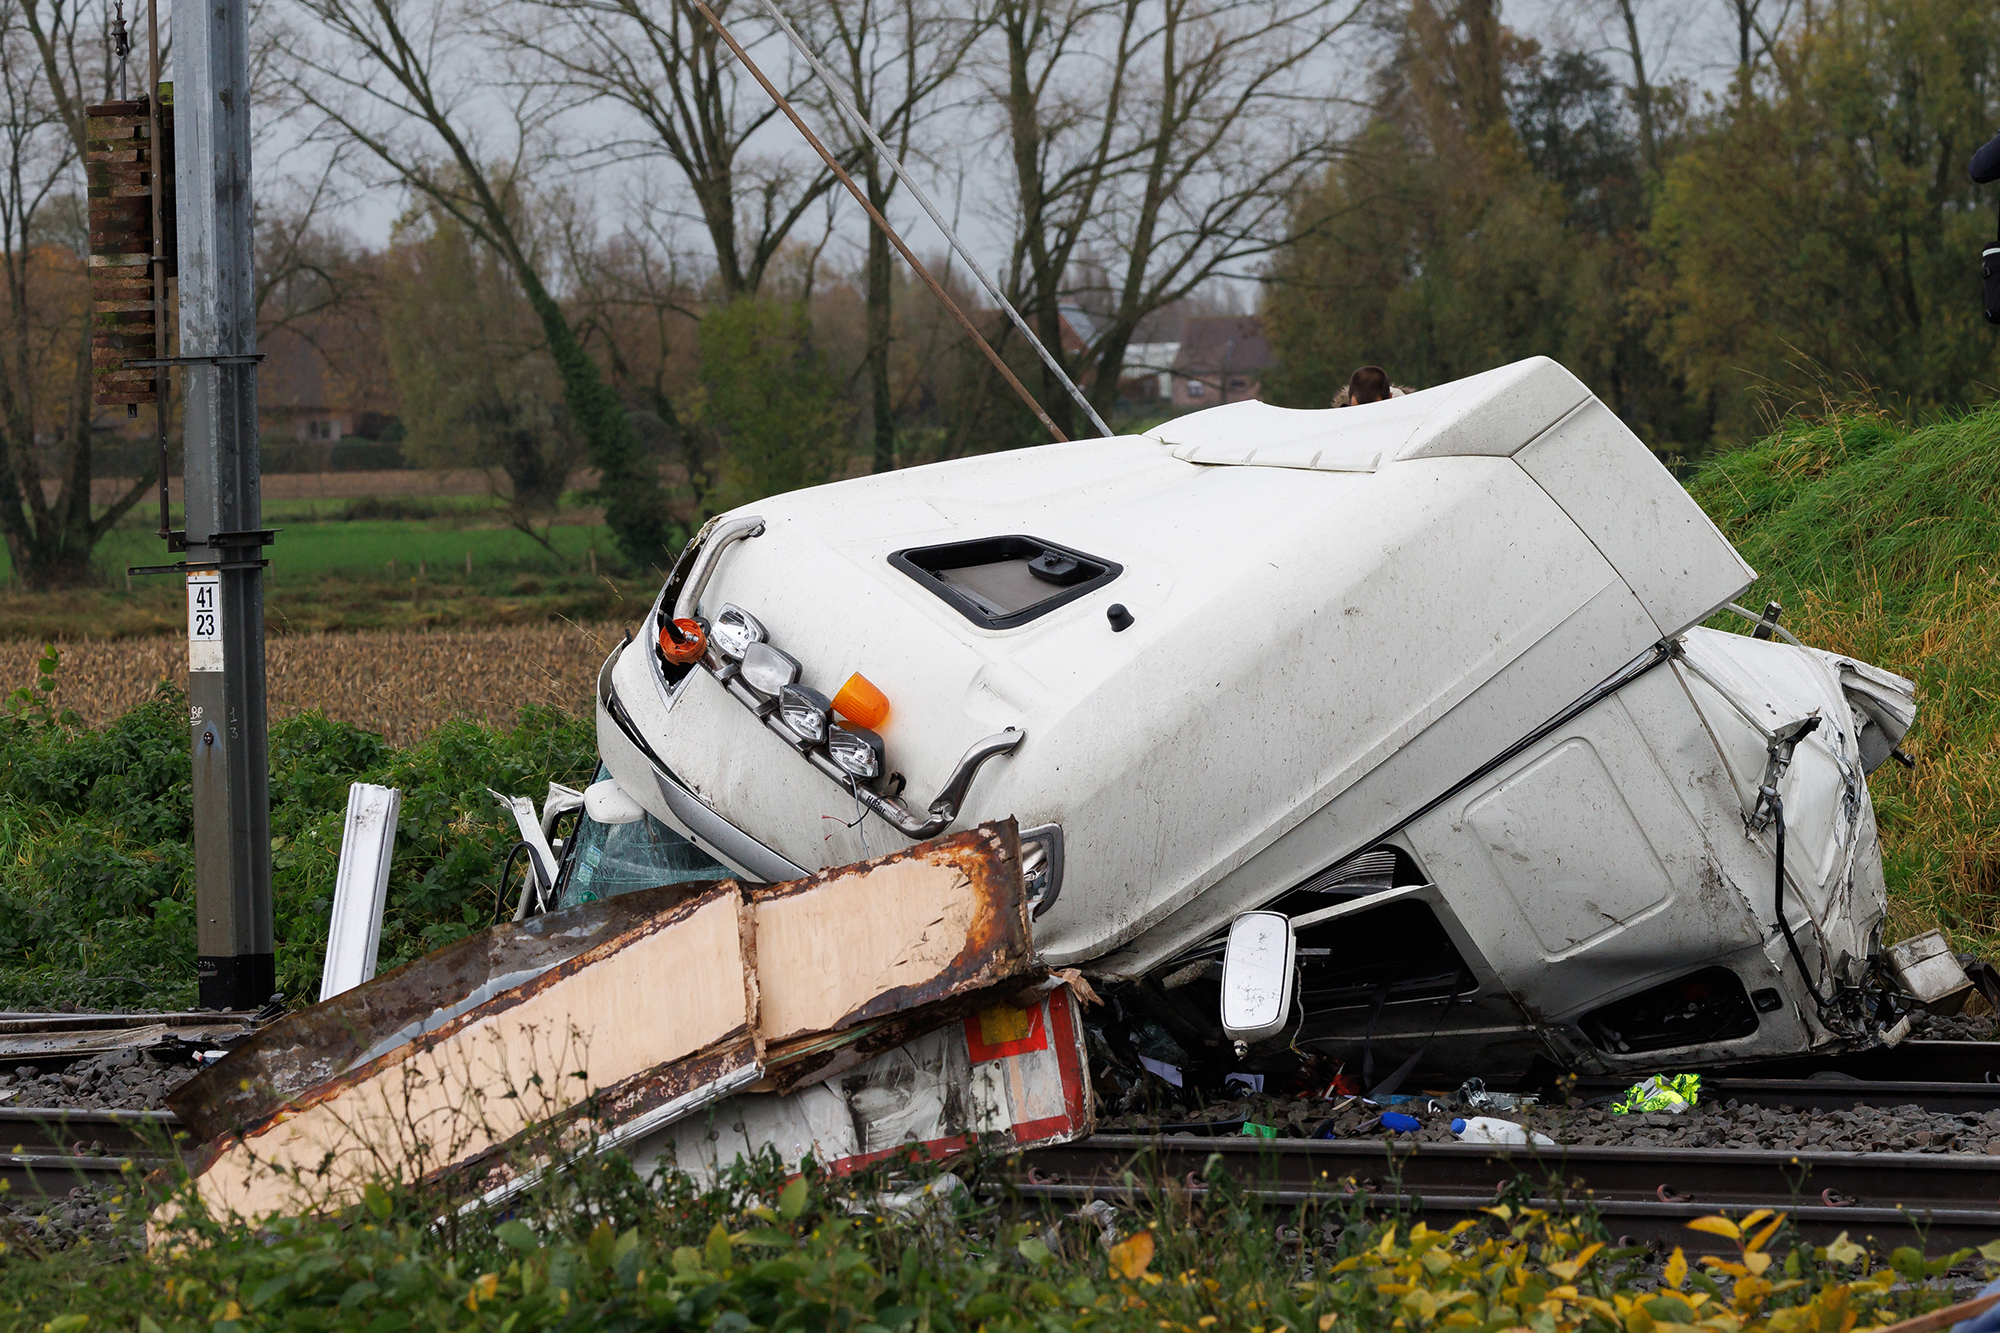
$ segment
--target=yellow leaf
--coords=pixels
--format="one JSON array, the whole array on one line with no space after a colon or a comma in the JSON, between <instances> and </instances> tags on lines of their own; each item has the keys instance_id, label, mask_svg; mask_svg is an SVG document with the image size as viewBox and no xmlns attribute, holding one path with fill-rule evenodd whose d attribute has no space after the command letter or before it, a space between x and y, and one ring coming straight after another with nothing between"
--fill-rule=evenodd
<instances>
[{"instance_id":1,"label":"yellow leaf","mask_svg":"<svg viewBox=\"0 0 2000 1333\"><path fill-rule=\"evenodd\" d=\"M1769 1267L1773 1261L1773 1256L1767 1253L1751 1251L1746 1251L1744 1255L1744 1263L1750 1272L1760 1277Z\"/></svg>"},{"instance_id":2,"label":"yellow leaf","mask_svg":"<svg viewBox=\"0 0 2000 1333\"><path fill-rule=\"evenodd\" d=\"M1330 1313L1321 1316L1318 1322L1319 1333L1330 1333L1337 1319L1337 1314Z\"/></svg>"},{"instance_id":3,"label":"yellow leaf","mask_svg":"<svg viewBox=\"0 0 2000 1333\"><path fill-rule=\"evenodd\" d=\"M1737 1224L1722 1216L1709 1216L1696 1219L1686 1223L1686 1228L1724 1237L1733 1240L1740 1240L1742 1232Z\"/></svg>"},{"instance_id":4,"label":"yellow leaf","mask_svg":"<svg viewBox=\"0 0 2000 1333\"><path fill-rule=\"evenodd\" d=\"M479 1302L492 1299L497 1289L498 1274L489 1273L481 1276L472 1282L465 1301L468 1309L476 1310Z\"/></svg>"},{"instance_id":5,"label":"yellow leaf","mask_svg":"<svg viewBox=\"0 0 2000 1333\"><path fill-rule=\"evenodd\" d=\"M1396 1225L1392 1225L1385 1231L1378 1248L1378 1253L1385 1257L1393 1256L1395 1237L1397 1229Z\"/></svg>"},{"instance_id":6,"label":"yellow leaf","mask_svg":"<svg viewBox=\"0 0 2000 1333\"><path fill-rule=\"evenodd\" d=\"M1748 1231L1766 1218L1772 1215L1771 1210L1765 1209L1758 1209L1742 1219L1740 1225L1743 1231Z\"/></svg>"},{"instance_id":7,"label":"yellow leaf","mask_svg":"<svg viewBox=\"0 0 2000 1333\"><path fill-rule=\"evenodd\" d=\"M1663 1271L1663 1279L1668 1287L1677 1290L1683 1286L1688 1272L1688 1264L1682 1249L1676 1246Z\"/></svg>"},{"instance_id":8,"label":"yellow leaf","mask_svg":"<svg viewBox=\"0 0 2000 1333\"><path fill-rule=\"evenodd\" d=\"M1848 1233L1843 1231L1835 1240L1825 1248L1824 1255L1830 1261L1843 1266L1850 1265L1864 1258L1867 1252L1865 1248L1849 1240ZM2000 1253L1996 1253L1992 1258L2000 1259Z\"/></svg>"},{"instance_id":9,"label":"yellow leaf","mask_svg":"<svg viewBox=\"0 0 2000 1333\"><path fill-rule=\"evenodd\" d=\"M1779 1214L1754 1237L1748 1242L1747 1248L1753 1250L1761 1250L1764 1246L1785 1222L1785 1215ZM1751 1224L1750 1220L1746 1218L1744 1225L1746 1231Z\"/></svg>"},{"instance_id":10,"label":"yellow leaf","mask_svg":"<svg viewBox=\"0 0 2000 1333\"><path fill-rule=\"evenodd\" d=\"M1128 1280L1135 1280L1145 1273L1154 1256L1156 1244L1154 1234L1149 1230L1141 1230L1110 1248L1109 1257L1111 1266L1116 1273Z\"/></svg>"}]
</instances>

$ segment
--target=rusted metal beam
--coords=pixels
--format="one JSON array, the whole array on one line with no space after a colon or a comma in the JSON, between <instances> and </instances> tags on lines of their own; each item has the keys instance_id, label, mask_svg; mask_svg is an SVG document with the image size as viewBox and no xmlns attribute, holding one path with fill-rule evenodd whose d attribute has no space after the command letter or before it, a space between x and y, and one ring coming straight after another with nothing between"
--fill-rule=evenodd
<instances>
[{"instance_id":1,"label":"rusted metal beam","mask_svg":"<svg viewBox=\"0 0 2000 1333\"><path fill-rule=\"evenodd\" d=\"M571 1152L653 1130L752 1084L780 1091L810 1084L1033 985L1045 976L1032 957L1016 827L1009 819L785 885L748 888L733 882L649 890L487 931L276 1024L176 1094L171 1104L203 1146L194 1166L195 1186L210 1213L255 1217L351 1203L370 1179L437 1180L462 1177L467 1191L499 1192Z\"/></svg>"}]
</instances>

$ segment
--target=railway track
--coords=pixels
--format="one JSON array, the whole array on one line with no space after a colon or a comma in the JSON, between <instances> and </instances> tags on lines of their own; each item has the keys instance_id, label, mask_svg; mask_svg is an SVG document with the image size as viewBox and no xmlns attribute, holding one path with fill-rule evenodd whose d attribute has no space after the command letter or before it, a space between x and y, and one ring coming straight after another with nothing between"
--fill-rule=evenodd
<instances>
[{"instance_id":1,"label":"railway track","mask_svg":"<svg viewBox=\"0 0 2000 1333\"><path fill-rule=\"evenodd\" d=\"M1823 1241L1843 1232L1898 1244L1922 1231L1931 1251L2000 1238L2000 1158L1948 1153L1877 1153L1577 1145L1536 1151L1454 1143L1250 1139L1237 1136L1233 1122L1216 1136L1111 1134L1027 1153L1005 1188L1023 1198L1068 1202L1097 1197L1126 1198L1204 1178L1212 1154L1240 1187L1275 1207L1361 1204L1375 1211L1420 1213L1438 1223L1477 1214L1504 1188L1524 1186L1539 1207L1591 1207L1615 1235L1683 1245L1704 1240L1684 1222L1709 1213L1784 1207L1807 1235ZM1895 1048L1842 1059L1809 1058L1704 1075L1704 1099L1819 1111L1908 1105L1956 1115L2000 1110L2000 1042L1909 1042ZM172 1112L0 1107L0 1177L14 1193L61 1194L80 1184L101 1188L165 1164L180 1147ZM1586 1079L1571 1086L1571 1096L1588 1101L1621 1092L1630 1081ZM58 1026L90 1026L91 1016L52 1016ZM0 1025L31 1029L24 1016L3 1015Z\"/></svg>"},{"instance_id":2,"label":"railway track","mask_svg":"<svg viewBox=\"0 0 2000 1333\"><path fill-rule=\"evenodd\" d=\"M171 1160L178 1121L171 1112L0 1107L0 1177L11 1194L60 1195L79 1185L95 1189L112 1186L132 1172L142 1175Z\"/></svg>"},{"instance_id":3,"label":"railway track","mask_svg":"<svg viewBox=\"0 0 2000 1333\"><path fill-rule=\"evenodd\" d=\"M1633 1240L1702 1248L1714 1239L1684 1229L1689 1220L1719 1212L1739 1215L1757 1208L1784 1209L1807 1237L1823 1243L1843 1232L1888 1246L1915 1243L1935 1252L2000 1239L2000 1158L1973 1155L1615 1147L1498 1148L1489 1145L1129 1135L1102 1135L1024 1154L1006 1188L1023 1198L1075 1203L1096 1197L1133 1203L1162 1188L1202 1192L1214 1162L1248 1195L1275 1207L1360 1205L1373 1212L1419 1214L1436 1226L1480 1214L1511 1188L1524 1187L1531 1205L1565 1211L1593 1210L1610 1232Z\"/></svg>"},{"instance_id":4,"label":"railway track","mask_svg":"<svg viewBox=\"0 0 2000 1333\"><path fill-rule=\"evenodd\" d=\"M1232 1121L1217 1134L1107 1135L1027 1153L1007 1187L1021 1197L1066 1202L1096 1197L1132 1199L1162 1187L1198 1189L1215 1159L1241 1189L1275 1207L1359 1204L1375 1212L1419 1213L1439 1224L1476 1215L1507 1189L1524 1189L1536 1207L1593 1210L1614 1235L1697 1248L1716 1241L1685 1229L1686 1221L1719 1211L1738 1215L1759 1208L1784 1208L1806 1235L1823 1242L1843 1232L1889 1244L1922 1241L1931 1252L2000 1239L2000 1158L1972 1154L1605 1146L1573 1146L1538 1149L1375 1140L1244 1139ZM1818 1112L1908 1106L1959 1116L2000 1110L2000 1042L1908 1042L1898 1047L1845 1058L1807 1058L1703 1075L1703 1100ZM1632 1080L1584 1079L1568 1089L1581 1102L1622 1094Z\"/></svg>"}]
</instances>

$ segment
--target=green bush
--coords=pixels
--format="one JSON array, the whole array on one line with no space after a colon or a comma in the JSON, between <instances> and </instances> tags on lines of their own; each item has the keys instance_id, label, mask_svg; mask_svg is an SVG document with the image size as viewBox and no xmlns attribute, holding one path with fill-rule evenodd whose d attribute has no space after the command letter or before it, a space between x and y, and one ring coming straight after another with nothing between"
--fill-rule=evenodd
<instances>
[{"instance_id":1,"label":"green bush","mask_svg":"<svg viewBox=\"0 0 2000 1333\"><path fill-rule=\"evenodd\" d=\"M1581 1333L1654 1333L1662 1326L1716 1333L1800 1333L1876 1326L1950 1302L1949 1268L1970 1267L2000 1246L1927 1259L1914 1245L1876 1254L1845 1237L1816 1247L1764 1210L1736 1222L1717 1216L1690 1223L1720 1255L1692 1261L1677 1247L1661 1269L1645 1246L1618 1247L1596 1222L1502 1204L1444 1230L1401 1216L1369 1221L1336 1195L1319 1209L1264 1210L1213 1166L1202 1190L1156 1186L1106 1218L975 1200L966 1190L937 1190L913 1208L883 1209L881 1174L834 1182L811 1173L788 1182L770 1155L704 1189L671 1172L644 1181L614 1158L552 1181L499 1217L455 1213L426 1191L374 1185L348 1214L221 1225L184 1213L149 1256L78 1247L46 1258L0 1248L0 1320L45 1333L134 1328L139 1333L446 1330L856 1330L1042 1330L1403 1333L1423 1328Z\"/></svg>"},{"instance_id":2,"label":"green bush","mask_svg":"<svg viewBox=\"0 0 2000 1333\"><path fill-rule=\"evenodd\" d=\"M39 704L49 691L19 691L0 721L0 1008L104 1007L185 1008L195 1001L189 730L184 695L163 683L154 699L99 730L84 729ZM447 724L410 749L394 750L373 734L312 712L279 722L271 729L270 768L273 887L278 985L294 999L316 997L349 783L364 781L400 788L404 793L380 948L383 971L485 926L499 909L498 863L515 834L486 788L540 797L550 780L579 783L595 769L594 735L588 720L531 706L511 732L464 721Z\"/></svg>"}]
</instances>

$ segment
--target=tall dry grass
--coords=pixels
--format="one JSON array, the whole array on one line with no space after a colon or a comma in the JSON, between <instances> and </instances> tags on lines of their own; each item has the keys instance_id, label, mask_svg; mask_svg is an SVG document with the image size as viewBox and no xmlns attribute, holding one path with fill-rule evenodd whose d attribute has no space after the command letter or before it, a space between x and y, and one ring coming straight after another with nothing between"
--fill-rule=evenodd
<instances>
[{"instance_id":1,"label":"tall dry grass","mask_svg":"<svg viewBox=\"0 0 2000 1333\"><path fill-rule=\"evenodd\" d=\"M486 630L368 631L346 634L271 636L266 649L271 714L275 719L311 709L377 732L396 745L407 745L452 716L469 715L492 724L512 725L523 704L549 704L580 712L589 711L596 672L624 626L559 624ZM181 638L70 641L60 645L59 701L93 727L114 718L150 695L163 679L186 688L186 644ZM33 684L42 647L31 641L0 641L0 689Z\"/></svg>"}]
</instances>

